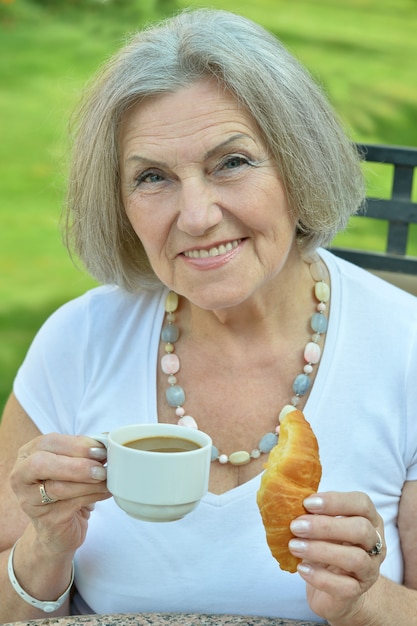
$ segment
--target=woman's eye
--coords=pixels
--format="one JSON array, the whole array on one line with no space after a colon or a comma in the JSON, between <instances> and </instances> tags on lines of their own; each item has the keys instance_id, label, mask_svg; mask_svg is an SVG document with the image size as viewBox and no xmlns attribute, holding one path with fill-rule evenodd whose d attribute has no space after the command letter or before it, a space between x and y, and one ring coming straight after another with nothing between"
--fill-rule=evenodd
<instances>
[{"instance_id":1,"label":"woman's eye","mask_svg":"<svg viewBox=\"0 0 417 626\"><path fill-rule=\"evenodd\" d=\"M144 184L154 184L159 183L164 180L164 178L161 173L154 171L149 171L149 170L142 173L136 177L135 181L137 186Z\"/></svg>"},{"instance_id":2,"label":"woman's eye","mask_svg":"<svg viewBox=\"0 0 417 626\"><path fill-rule=\"evenodd\" d=\"M232 155L228 157L221 163L221 168L224 169L235 169L240 167L244 165L248 165L249 164L249 160L245 157L238 155Z\"/></svg>"}]
</instances>

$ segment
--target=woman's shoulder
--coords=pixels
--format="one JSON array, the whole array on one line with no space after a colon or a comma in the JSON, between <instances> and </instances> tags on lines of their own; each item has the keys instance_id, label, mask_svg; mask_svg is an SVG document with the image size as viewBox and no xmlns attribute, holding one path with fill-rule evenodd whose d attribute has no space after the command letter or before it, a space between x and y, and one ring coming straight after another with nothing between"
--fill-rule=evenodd
<instances>
[{"instance_id":1,"label":"woman's shoulder","mask_svg":"<svg viewBox=\"0 0 417 626\"><path fill-rule=\"evenodd\" d=\"M417 297L411 293L390 282L390 281L374 273L345 260L335 255L327 250L320 250L320 254L326 263L329 269L332 285L340 295L346 295L350 293L355 296L356 304L362 303L363 305L372 307L377 306L392 306L396 307L399 303L409 311L417 311ZM417 276L415 279L417 289Z\"/></svg>"},{"instance_id":2,"label":"woman's shoulder","mask_svg":"<svg viewBox=\"0 0 417 626\"><path fill-rule=\"evenodd\" d=\"M154 309L159 307L162 295L165 289L162 287L154 291L139 291L136 293L131 293L117 286L109 285L103 285L91 289L79 296L63 304L51 315L50 320L58 319L60 323L65 320L76 322L91 318L107 319L111 320L115 317L120 320L125 315L131 315L135 310L145 315L148 310L153 313Z\"/></svg>"},{"instance_id":3,"label":"woman's shoulder","mask_svg":"<svg viewBox=\"0 0 417 626\"><path fill-rule=\"evenodd\" d=\"M152 323L161 308L165 291L163 287L153 292L143 291L136 293L130 293L116 286L105 285L94 288L75 298L64 303L49 316L39 330L37 339L48 343L56 341L68 343L72 340L79 341L86 338L110 336L120 328L124 328L125 332L131 327L136 328L142 327Z\"/></svg>"}]
</instances>

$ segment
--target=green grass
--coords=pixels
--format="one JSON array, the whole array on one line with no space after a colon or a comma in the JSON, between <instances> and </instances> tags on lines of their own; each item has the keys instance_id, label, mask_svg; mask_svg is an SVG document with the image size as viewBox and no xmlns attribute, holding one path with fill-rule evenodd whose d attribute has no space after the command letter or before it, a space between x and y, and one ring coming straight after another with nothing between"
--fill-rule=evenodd
<instances>
[{"instance_id":1,"label":"green grass","mask_svg":"<svg viewBox=\"0 0 417 626\"><path fill-rule=\"evenodd\" d=\"M65 181L67 119L84 83L103 60L119 47L129 33L141 27L144 22L185 6L210 6L229 9L258 21L274 32L322 83L341 118L354 139L359 141L417 146L417 82L415 78L415 60L417 56L417 8L415 0L223 0L212 0L208 3L162 0L43 0L0 0L0 393L0 404L5 403L14 375L35 332L50 312L65 301L81 293L94 284L86 274L72 265L61 242L58 226ZM381 250L384 225L370 226L363 219L338 238L338 244ZM382 196L389 194L390 173L375 166L368 175L372 194ZM411 243L410 253L417 254L417 244Z\"/></svg>"}]
</instances>

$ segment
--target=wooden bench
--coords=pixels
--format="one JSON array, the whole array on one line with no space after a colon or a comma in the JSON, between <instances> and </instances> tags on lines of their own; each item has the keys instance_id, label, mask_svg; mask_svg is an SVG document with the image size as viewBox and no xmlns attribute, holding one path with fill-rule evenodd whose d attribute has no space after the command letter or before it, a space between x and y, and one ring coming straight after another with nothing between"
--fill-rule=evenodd
<instances>
[{"instance_id":1,"label":"wooden bench","mask_svg":"<svg viewBox=\"0 0 417 626\"><path fill-rule=\"evenodd\" d=\"M417 295L417 257L407 255L407 244L409 240L411 224L417 224L417 202L412 202L413 180L417 163L417 148L364 144L356 144L365 161L388 164L394 167L391 195L390 199L384 199L368 197L365 204L360 210L358 216L388 221L388 227L385 252L374 252L330 246L331 251L341 257L375 273L401 287Z\"/></svg>"}]
</instances>

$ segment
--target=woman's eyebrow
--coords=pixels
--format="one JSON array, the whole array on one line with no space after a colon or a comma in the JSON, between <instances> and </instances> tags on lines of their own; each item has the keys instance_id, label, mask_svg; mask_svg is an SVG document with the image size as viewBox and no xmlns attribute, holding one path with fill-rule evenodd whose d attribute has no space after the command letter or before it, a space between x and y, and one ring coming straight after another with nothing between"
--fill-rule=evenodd
<instances>
[{"instance_id":1,"label":"woman's eyebrow","mask_svg":"<svg viewBox=\"0 0 417 626\"><path fill-rule=\"evenodd\" d=\"M148 167L153 167L151 166L157 167L168 168L168 164L164 162L155 160L150 158L139 155L130 155L126 161L126 163L131 163L133 162L138 163L142 163L142 164L147 166Z\"/></svg>"},{"instance_id":2,"label":"woman's eyebrow","mask_svg":"<svg viewBox=\"0 0 417 626\"><path fill-rule=\"evenodd\" d=\"M221 151L228 146L243 139L247 139L253 141L252 137L244 133L239 133L232 136L227 139L206 152L205 159L208 159L215 155L220 151ZM169 168L168 164L165 162L142 156L138 154L134 154L129 157L126 162L129 163L133 162L137 163L141 163L149 167L155 166L156 167Z\"/></svg>"},{"instance_id":3,"label":"woman's eyebrow","mask_svg":"<svg viewBox=\"0 0 417 626\"><path fill-rule=\"evenodd\" d=\"M248 139L254 141L252 137L244 133L239 133L230 137L210 150L206 154L206 158L210 158L230 144L232 144L242 139Z\"/></svg>"}]
</instances>

